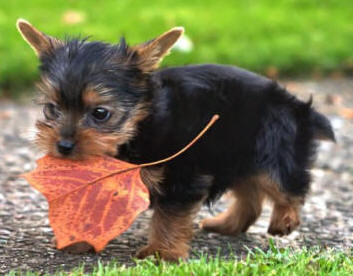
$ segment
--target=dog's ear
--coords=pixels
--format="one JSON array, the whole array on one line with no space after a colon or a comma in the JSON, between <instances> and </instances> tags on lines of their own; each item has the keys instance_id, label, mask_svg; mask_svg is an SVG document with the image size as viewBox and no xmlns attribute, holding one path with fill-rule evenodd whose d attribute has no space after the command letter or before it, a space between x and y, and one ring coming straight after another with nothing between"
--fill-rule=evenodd
<instances>
[{"instance_id":1,"label":"dog's ear","mask_svg":"<svg viewBox=\"0 0 353 276\"><path fill-rule=\"evenodd\" d=\"M24 40L28 43L38 56L39 56L43 53L47 53L53 50L54 48L63 44L60 40L51 37L41 32L31 25L30 23L23 19L18 19L17 22L17 28L18 30L21 34Z\"/></svg>"},{"instance_id":2,"label":"dog's ear","mask_svg":"<svg viewBox=\"0 0 353 276\"><path fill-rule=\"evenodd\" d=\"M175 27L156 38L152 40L142 44L132 47L137 53L138 57L138 65L142 71L151 71L157 68L160 62L164 56L168 54L173 45L177 42L184 32L184 27Z\"/></svg>"}]
</instances>

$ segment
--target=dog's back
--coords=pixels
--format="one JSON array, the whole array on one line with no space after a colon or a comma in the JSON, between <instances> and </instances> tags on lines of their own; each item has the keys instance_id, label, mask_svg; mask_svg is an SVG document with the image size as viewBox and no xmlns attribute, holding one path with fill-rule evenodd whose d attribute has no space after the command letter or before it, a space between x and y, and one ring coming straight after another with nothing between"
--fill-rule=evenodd
<instances>
[{"instance_id":1,"label":"dog's back","mask_svg":"<svg viewBox=\"0 0 353 276\"><path fill-rule=\"evenodd\" d=\"M210 198L214 198L228 188L230 180L245 178L261 172L267 173L272 179L277 181L285 191L295 195L304 194L308 188L309 178L307 171L311 164L315 150L314 137L334 140L334 136L328 120L322 115L313 110L310 102L306 103L299 100L290 94L276 83L258 75L236 67L215 65L199 65L165 69L154 74L155 85L152 117L140 132L145 138L148 133L153 134L154 139L143 139L143 148L140 156L149 161L168 156L179 149L194 137L214 114L220 114L220 120L206 136L176 162L196 169L198 173L215 175L218 180L211 188Z\"/></svg>"}]
</instances>

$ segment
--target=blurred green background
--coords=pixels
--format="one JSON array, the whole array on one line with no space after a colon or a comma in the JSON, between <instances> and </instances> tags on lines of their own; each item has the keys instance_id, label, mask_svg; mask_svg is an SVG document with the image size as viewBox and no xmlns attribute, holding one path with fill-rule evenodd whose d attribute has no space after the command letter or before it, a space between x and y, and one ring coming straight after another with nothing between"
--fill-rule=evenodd
<instances>
[{"instance_id":1,"label":"blurred green background","mask_svg":"<svg viewBox=\"0 0 353 276\"><path fill-rule=\"evenodd\" d=\"M186 36L193 45L187 49L175 49L172 54L165 59L162 66L182 65L192 63L221 63L237 65L273 77L328 75L338 73L353 74L353 0L201 0L197 1L185 0L162 0L158 1L130 0L0 0L0 95L11 96L29 88L38 77L37 70L38 62L33 52L22 39L15 28L16 19L20 17L26 19L43 32L62 38L67 34L75 34L89 37L93 40L103 40L113 43L117 42L119 37L124 35L130 44L141 42L152 38L174 26L185 26Z\"/></svg>"}]
</instances>

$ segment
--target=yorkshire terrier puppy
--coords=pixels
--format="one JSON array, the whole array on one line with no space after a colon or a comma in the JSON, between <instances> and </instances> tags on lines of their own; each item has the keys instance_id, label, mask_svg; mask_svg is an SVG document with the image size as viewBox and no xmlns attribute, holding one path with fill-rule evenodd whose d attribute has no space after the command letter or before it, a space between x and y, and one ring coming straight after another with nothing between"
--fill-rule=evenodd
<instances>
[{"instance_id":1,"label":"yorkshire terrier puppy","mask_svg":"<svg viewBox=\"0 0 353 276\"><path fill-rule=\"evenodd\" d=\"M142 163L154 161L170 156L182 148L197 135L215 113L220 115L218 122L189 150L166 164L142 171L142 176L150 190L153 213L150 229L148 244L138 252L138 258L158 254L161 259L170 260L187 257L193 230L193 218L203 203L212 203L226 191L230 191L235 200L228 210L213 218L206 219L200 223L204 230L233 236L246 231L260 215L264 199L268 197L274 204L268 232L274 235L287 235L300 224L299 212L309 188L310 180L310 169L314 158L317 140L335 140L329 120L312 108L311 101L305 102L298 99L277 83L261 76L233 66L211 65L195 65L156 70L160 62L183 33L183 28L174 28L154 39L136 46L128 46L124 39L113 45L101 42L73 39L61 40L42 33L24 20L19 20L17 24L19 31L38 56L40 61L41 81L39 85L44 118L36 123L38 129L37 144L44 151L55 156L64 158L81 159L88 155L108 155L134 163Z\"/></svg>"}]
</instances>

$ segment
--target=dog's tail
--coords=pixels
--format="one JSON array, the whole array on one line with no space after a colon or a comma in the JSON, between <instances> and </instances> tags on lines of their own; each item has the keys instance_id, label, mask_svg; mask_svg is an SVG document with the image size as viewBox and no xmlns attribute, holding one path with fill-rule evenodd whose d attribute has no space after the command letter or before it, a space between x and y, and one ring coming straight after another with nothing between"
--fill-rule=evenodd
<instances>
[{"instance_id":1,"label":"dog's tail","mask_svg":"<svg viewBox=\"0 0 353 276\"><path fill-rule=\"evenodd\" d=\"M334 132L331 124L328 118L314 109L312 105L313 101L313 99L312 94L307 102L303 102L293 97L294 101L297 103L297 107L302 107L298 109L305 112L307 116L305 120L309 120L309 125L312 130L314 136L313 138L318 140L322 140L336 142L336 140Z\"/></svg>"},{"instance_id":2,"label":"dog's tail","mask_svg":"<svg viewBox=\"0 0 353 276\"><path fill-rule=\"evenodd\" d=\"M310 121L314 130L314 138L320 140L326 140L336 142L335 135L330 122L327 117L326 117L318 112L312 108L309 118Z\"/></svg>"}]
</instances>

